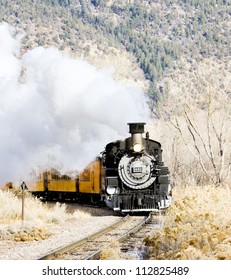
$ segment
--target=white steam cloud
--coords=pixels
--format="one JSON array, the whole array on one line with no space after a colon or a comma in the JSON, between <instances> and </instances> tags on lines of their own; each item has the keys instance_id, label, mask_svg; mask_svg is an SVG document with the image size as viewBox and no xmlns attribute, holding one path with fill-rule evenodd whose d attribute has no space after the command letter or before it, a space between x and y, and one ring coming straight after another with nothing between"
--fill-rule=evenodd
<instances>
[{"instance_id":1,"label":"white steam cloud","mask_svg":"<svg viewBox=\"0 0 231 280\"><path fill-rule=\"evenodd\" d=\"M76 170L81 169L103 150L107 142L116 140L128 135L127 122L140 121L145 122L149 117L149 111L143 94L139 88L132 88L113 80L112 74L110 70L98 71L85 61L72 59L55 48L46 48L39 47L27 52L20 60L18 56L20 46L18 38L12 35L12 29L5 23L1 23L0 28L0 129L1 133L0 140L0 184L6 181L23 179L31 168L58 165L64 170ZM23 72L24 82L20 81Z\"/></svg>"}]
</instances>

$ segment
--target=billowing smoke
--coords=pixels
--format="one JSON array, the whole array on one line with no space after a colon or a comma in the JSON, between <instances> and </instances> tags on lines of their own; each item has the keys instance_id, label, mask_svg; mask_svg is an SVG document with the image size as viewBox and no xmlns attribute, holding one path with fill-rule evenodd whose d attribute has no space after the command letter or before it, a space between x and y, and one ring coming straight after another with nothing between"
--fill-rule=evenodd
<instances>
[{"instance_id":1,"label":"billowing smoke","mask_svg":"<svg viewBox=\"0 0 231 280\"><path fill-rule=\"evenodd\" d=\"M140 89L129 87L113 79L111 70L98 70L83 60L72 59L55 48L47 48L39 47L27 52L21 59L18 55L20 46L18 37L13 36L12 31L8 25L4 23L0 25L0 127L1 131L0 144L0 182L23 179L32 168L43 167L59 167L64 171L81 169L103 150L107 142L127 137L128 133L127 122L140 121L147 121L149 113L144 96Z\"/></svg>"}]
</instances>

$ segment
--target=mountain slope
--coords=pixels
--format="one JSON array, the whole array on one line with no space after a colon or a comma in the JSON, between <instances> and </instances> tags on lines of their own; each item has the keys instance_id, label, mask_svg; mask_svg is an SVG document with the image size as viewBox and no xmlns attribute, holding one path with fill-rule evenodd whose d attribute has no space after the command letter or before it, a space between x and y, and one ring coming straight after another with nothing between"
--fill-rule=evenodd
<instances>
[{"instance_id":1,"label":"mountain slope","mask_svg":"<svg viewBox=\"0 0 231 280\"><path fill-rule=\"evenodd\" d=\"M197 63L206 59L217 60L222 68L228 69L230 56L230 27L231 3L226 0L167 0L163 1L137 0L119 1L109 0L47 0L31 1L27 0L19 1L1 0L0 20L5 21L16 27L24 33L22 53L35 46L55 46L75 56L83 57L92 63L100 67L111 64L115 65L117 78L138 83L148 92L154 106L168 96L169 91L168 78L178 69L185 68L184 64L194 68Z\"/></svg>"}]
</instances>

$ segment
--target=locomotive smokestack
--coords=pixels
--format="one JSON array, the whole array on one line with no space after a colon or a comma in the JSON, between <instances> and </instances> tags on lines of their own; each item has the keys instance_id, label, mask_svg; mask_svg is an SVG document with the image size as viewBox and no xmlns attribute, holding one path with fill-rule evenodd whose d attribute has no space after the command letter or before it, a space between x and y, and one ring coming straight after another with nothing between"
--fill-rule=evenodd
<instances>
[{"instance_id":1,"label":"locomotive smokestack","mask_svg":"<svg viewBox=\"0 0 231 280\"><path fill-rule=\"evenodd\" d=\"M137 134L135 133L142 133L140 134L144 133L144 125L147 123L128 123L129 127L129 133L133 134L133 133Z\"/></svg>"},{"instance_id":2,"label":"locomotive smokestack","mask_svg":"<svg viewBox=\"0 0 231 280\"><path fill-rule=\"evenodd\" d=\"M129 127L129 133L131 133L131 145L130 149L134 151L135 152L139 153L144 148L142 135L144 132L144 125L147 123L128 123Z\"/></svg>"}]
</instances>

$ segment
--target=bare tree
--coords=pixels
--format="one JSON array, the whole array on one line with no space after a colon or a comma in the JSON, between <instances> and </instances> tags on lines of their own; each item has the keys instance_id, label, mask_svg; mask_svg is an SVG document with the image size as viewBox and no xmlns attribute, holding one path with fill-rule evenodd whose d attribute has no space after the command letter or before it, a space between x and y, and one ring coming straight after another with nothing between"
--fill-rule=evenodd
<instances>
[{"instance_id":1,"label":"bare tree","mask_svg":"<svg viewBox=\"0 0 231 280\"><path fill-rule=\"evenodd\" d=\"M231 108L229 104L227 96L223 95L216 95L210 90L206 96L203 108L195 110L189 103L182 105L182 116L174 117L170 122L177 131L188 150L200 167L208 181L216 185L220 185L226 181L230 174L231 159L230 140L231 134L229 129L231 124ZM191 166L193 169L195 166Z\"/></svg>"}]
</instances>

